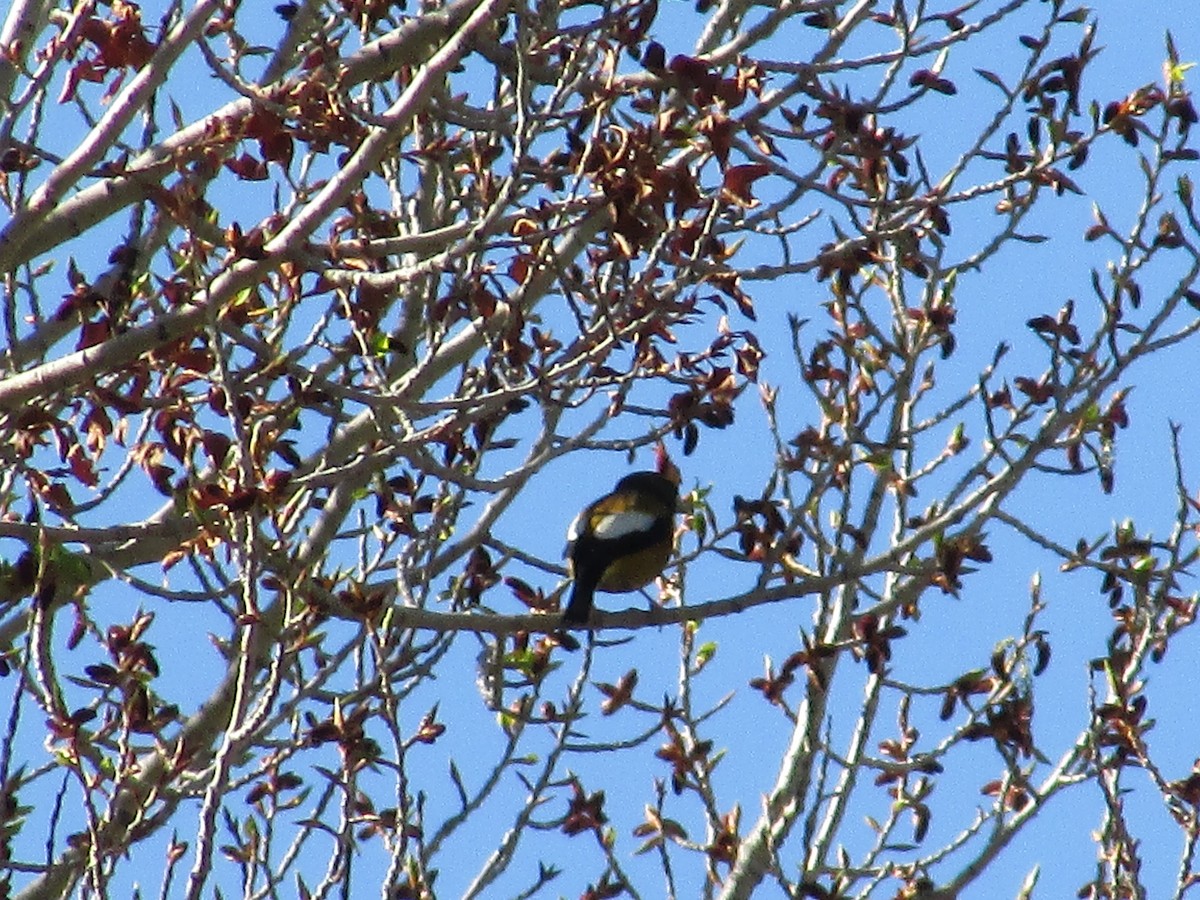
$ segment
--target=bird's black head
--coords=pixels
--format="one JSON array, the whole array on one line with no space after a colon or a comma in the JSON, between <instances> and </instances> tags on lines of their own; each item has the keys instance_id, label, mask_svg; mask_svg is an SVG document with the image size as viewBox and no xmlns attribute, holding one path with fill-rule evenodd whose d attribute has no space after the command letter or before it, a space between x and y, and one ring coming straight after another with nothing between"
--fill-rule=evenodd
<instances>
[{"instance_id":1,"label":"bird's black head","mask_svg":"<svg viewBox=\"0 0 1200 900\"><path fill-rule=\"evenodd\" d=\"M616 486L616 491L630 490L650 495L674 510L678 503L678 485L672 480L657 472L651 471L639 471L627 475L620 479Z\"/></svg>"}]
</instances>

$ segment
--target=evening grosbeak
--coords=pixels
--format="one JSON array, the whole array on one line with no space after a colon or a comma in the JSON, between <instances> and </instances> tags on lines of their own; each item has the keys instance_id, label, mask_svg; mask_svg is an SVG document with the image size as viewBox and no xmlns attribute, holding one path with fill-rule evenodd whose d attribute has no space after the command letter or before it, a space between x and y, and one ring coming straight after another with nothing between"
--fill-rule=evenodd
<instances>
[{"instance_id":1,"label":"evening grosbeak","mask_svg":"<svg viewBox=\"0 0 1200 900\"><path fill-rule=\"evenodd\" d=\"M648 584L660 575L667 563L673 546L673 534L678 503L678 472L672 465L666 475L651 471L634 472L620 479L612 492L600 498L584 509L569 528L567 553L574 582L569 600L561 619L565 626L586 625L590 616L596 590L615 593L633 591Z\"/></svg>"}]
</instances>

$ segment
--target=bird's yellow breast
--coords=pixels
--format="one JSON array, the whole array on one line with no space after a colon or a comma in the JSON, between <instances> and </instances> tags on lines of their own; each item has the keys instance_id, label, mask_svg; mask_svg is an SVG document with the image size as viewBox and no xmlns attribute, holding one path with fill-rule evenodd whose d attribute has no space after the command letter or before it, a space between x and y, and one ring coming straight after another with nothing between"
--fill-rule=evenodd
<instances>
[{"instance_id":1,"label":"bird's yellow breast","mask_svg":"<svg viewBox=\"0 0 1200 900\"><path fill-rule=\"evenodd\" d=\"M618 593L636 590L652 582L664 569L670 557L671 547L669 541L614 560L605 570L597 586L599 590L611 593Z\"/></svg>"}]
</instances>

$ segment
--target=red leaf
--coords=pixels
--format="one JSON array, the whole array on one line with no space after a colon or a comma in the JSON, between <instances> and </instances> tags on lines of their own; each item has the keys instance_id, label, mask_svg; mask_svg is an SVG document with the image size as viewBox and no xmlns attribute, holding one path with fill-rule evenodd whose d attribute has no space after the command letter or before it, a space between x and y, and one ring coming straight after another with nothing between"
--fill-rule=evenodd
<instances>
[{"instance_id":1,"label":"red leaf","mask_svg":"<svg viewBox=\"0 0 1200 900\"><path fill-rule=\"evenodd\" d=\"M81 328L79 340L76 349L83 350L97 345L107 340L111 335L110 325L106 319L95 322L86 322Z\"/></svg>"},{"instance_id":2,"label":"red leaf","mask_svg":"<svg viewBox=\"0 0 1200 900\"><path fill-rule=\"evenodd\" d=\"M95 487L98 481L93 465L84 452L82 446L76 445L70 449L68 456L68 463L73 474L79 482L89 487Z\"/></svg>"},{"instance_id":3,"label":"red leaf","mask_svg":"<svg viewBox=\"0 0 1200 900\"><path fill-rule=\"evenodd\" d=\"M534 259L530 254L520 253L511 262L508 271L508 275L519 284L524 284L532 273L534 266ZM487 311L482 311L485 317L491 313Z\"/></svg>"},{"instance_id":4,"label":"red leaf","mask_svg":"<svg viewBox=\"0 0 1200 900\"><path fill-rule=\"evenodd\" d=\"M933 71L923 69L916 72L911 76L909 84L914 87L919 86L947 95L953 95L957 93L957 88L952 82L937 75Z\"/></svg>"},{"instance_id":5,"label":"red leaf","mask_svg":"<svg viewBox=\"0 0 1200 900\"><path fill-rule=\"evenodd\" d=\"M239 158L225 161L225 166L242 180L257 181L266 180L268 177L267 168L265 163L251 156L247 153L243 153Z\"/></svg>"},{"instance_id":6,"label":"red leaf","mask_svg":"<svg viewBox=\"0 0 1200 900\"><path fill-rule=\"evenodd\" d=\"M722 193L725 199L745 208L755 207L759 202L752 194L753 183L770 172L770 166L759 163L734 166L729 168L725 171L722 188Z\"/></svg>"}]
</instances>

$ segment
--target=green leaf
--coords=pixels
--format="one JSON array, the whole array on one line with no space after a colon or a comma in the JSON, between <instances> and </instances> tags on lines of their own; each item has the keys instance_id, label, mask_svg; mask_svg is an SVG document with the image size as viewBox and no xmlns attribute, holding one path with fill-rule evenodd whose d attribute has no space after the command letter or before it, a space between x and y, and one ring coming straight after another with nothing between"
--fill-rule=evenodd
<instances>
[{"instance_id":1,"label":"green leaf","mask_svg":"<svg viewBox=\"0 0 1200 900\"><path fill-rule=\"evenodd\" d=\"M1193 186L1192 182L1189 176L1184 174L1177 179L1176 189L1177 195L1183 205L1189 208L1192 206L1194 197Z\"/></svg>"},{"instance_id":2,"label":"green leaf","mask_svg":"<svg viewBox=\"0 0 1200 900\"><path fill-rule=\"evenodd\" d=\"M1056 20L1059 22L1067 22L1081 24L1085 22L1091 14L1090 7L1083 6L1062 15Z\"/></svg>"}]
</instances>

